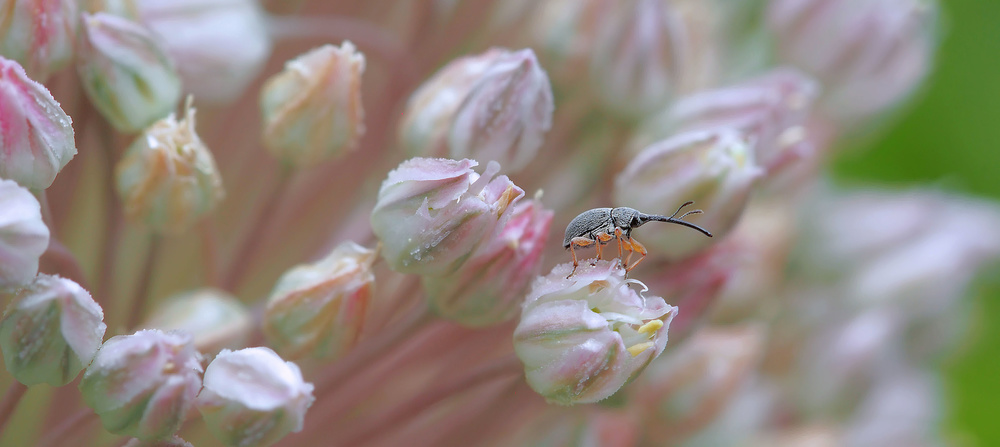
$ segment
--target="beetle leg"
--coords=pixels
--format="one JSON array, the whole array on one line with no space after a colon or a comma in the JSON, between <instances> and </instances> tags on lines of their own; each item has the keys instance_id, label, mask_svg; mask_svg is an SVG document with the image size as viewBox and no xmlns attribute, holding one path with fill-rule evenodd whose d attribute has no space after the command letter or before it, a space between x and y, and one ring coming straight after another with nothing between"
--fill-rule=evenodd
<instances>
[{"instance_id":1,"label":"beetle leg","mask_svg":"<svg viewBox=\"0 0 1000 447\"><path fill-rule=\"evenodd\" d=\"M623 258L623 233L621 229L616 227L615 230L615 237L618 243L618 258L619 264L623 269L625 265L622 260Z\"/></svg>"},{"instance_id":2,"label":"beetle leg","mask_svg":"<svg viewBox=\"0 0 1000 447\"><path fill-rule=\"evenodd\" d=\"M607 233L596 233L596 238L597 248L596 246L597 253L597 257L594 263L590 265L596 265L596 260L601 260L602 258L603 246L613 239L613 236Z\"/></svg>"},{"instance_id":3,"label":"beetle leg","mask_svg":"<svg viewBox=\"0 0 1000 447\"><path fill-rule=\"evenodd\" d=\"M592 239L581 237L574 237L570 242L570 250L572 255L573 261L573 269L570 274L566 277L567 279L573 275L579 264L575 252L575 246L585 247L590 245L596 242Z\"/></svg>"},{"instance_id":4,"label":"beetle leg","mask_svg":"<svg viewBox=\"0 0 1000 447\"><path fill-rule=\"evenodd\" d=\"M647 255L647 251L644 246L634 239L630 237L629 242L633 250L638 252L641 256L637 261L629 266L626 270L626 272L630 271L636 267ZM628 257L631 258L631 255Z\"/></svg>"}]
</instances>

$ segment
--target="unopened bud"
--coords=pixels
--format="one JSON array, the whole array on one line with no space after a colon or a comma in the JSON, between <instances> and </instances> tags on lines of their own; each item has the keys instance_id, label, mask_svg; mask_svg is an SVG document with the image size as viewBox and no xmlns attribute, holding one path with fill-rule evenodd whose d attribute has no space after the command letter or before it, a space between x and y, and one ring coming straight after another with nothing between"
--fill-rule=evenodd
<instances>
[{"instance_id":1,"label":"unopened bud","mask_svg":"<svg viewBox=\"0 0 1000 447\"><path fill-rule=\"evenodd\" d=\"M642 236L645 243L657 247L659 254L673 260L684 258L701 250L727 234L738 222L755 183L764 173L755 164L751 147L740 133L729 128L703 132L687 132L651 145L638 154L617 177L615 187L616 203L651 213L666 214L687 201L692 201L705 213L698 217L697 224L713 233L715 238L693 237L679 226L663 226Z\"/></svg>"},{"instance_id":2,"label":"unopened bud","mask_svg":"<svg viewBox=\"0 0 1000 447\"><path fill-rule=\"evenodd\" d=\"M131 221L144 223L157 232L180 233L192 226L197 220L214 208L224 195L221 178L212 155L196 133L195 124L195 111L188 100L184 118L178 121L173 114L156 123L139 136L116 166L115 171L117 191L124 204L125 214Z\"/></svg>"},{"instance_id":3,"label":"unopened bud","mask_svg":"<svg viewBox=\"0 0 1000 447\"><path fill-rule=\"evenodd\" d=\"M471 158L483 161L497 161L511 172L520 171L534 159L551 124L554 102L548 78L530 49L517 51L495 48L481 54L458 59L443 68L414 93L409 102L400 127L402 143L411 154L423 156L445 156L456 159Z\"/></svg>"},{"instance_id":4,"label":"unopened bud","mask_svg":"<svg viewBox=\"0 0 1000 447\"><path fill-rule=\"evenodd\" d=\"M20 382L26 385L45 383L54 386L62 386L72 381L91 360L102 343L106 328L101 307L95 302L88 292L71 280L49 275L39 275L33 283L15 293L0 322L0 342L7 370Z\"/></svg>"},{"instance_id":5,"label":"unopened bud","mask_svg":"<svg viewBox=\"0 0 1000 447\"><path fill-rule=\"evenodd\" d=\"M143 330L131 335L115 336L103 344L79 383L84 402L99 416L104 427L108 432L148 440L169 437L180 428L202 384L200 374L202 370L199 360L200 355L194 348L189 335L180 332L166 333L156 330Z\"/></svg>"},{"instance_id":6,"label":"unopened bud","mask_svg":"<svg viewBox=\"0 0 1000 447\"><path fill-rule=\"evenodd\" d=\"M0 57L0 148L0 178L13 180L26 187L39 190L50 187L58 172L77 154L71 120L45 87L29 78L24 69L16 62Z\"/></svg>"},{"instance_id":7,"label":"unopened bud","mask_svg":"<svg viewBox=\"0 0 1000 447\"><path fill-rule=\"evenodd\" d=\"M364 56L349 42L344 42L339 48L332 45L324 45L287 62L283 71L269 79L261 91L260 105L263 118L263 140L266 147L275 156L296 166L307 166L342 155L356 146L364 130L361 90L361 79L365 66Z\"/></svg>"},{"instance_id":8,"label":"unopened bud","mask_svg":"<svg viewBox=\"0 0 1000 447\"><path fill-rule=\"evenodd\" d=\"M170 297L160 304L150 318L141 327L166 331L182 331L191 334L195 347L198 351L207 355L213 355L225 348L239 348L244 346L249 337L253 322L249 310L238 299L223 291L215 289L203 289Z\"/></svg>"},{"instance_id":9,"label":"unopened bud","mask_svg":"<svg viewBox=\"0 0 1000 447\"><path fill-rule=\"evenodd\" d=\"M665 349L670 321L677 315L677 308L667 305L661 297L642 296L629 286L635 281L624 280L624 270L619 268L617 262L602 261L593 265L583 264L574 273L572 264L559 264L548 275L537 280L525 300L520 322L514 333L514 350L524 365L527 383L548 401L564 405L595 402L609 397L634 378Z\"/></svg>"},{"instance_id":10,"label":"unopened bud","mask_svg":"<svg viewBox=\"0 0 1000 447\"><path fill-rule=\"evenodd\" d=\"M289 433L301 430L306 411L313 401L313 385L304 381L300 369L293 363L284 361L269 348L257 347L234 351L224 350L206 367L203 390L198 397L198 407L210 432L225 445L236 446L269 446Z\"/></svg>"},{"instance_id":11,"label":"unopened bud","mask_svg":"<svg viewBox=\"0 0 1000 447\"><path fill-rule=\"evenodd\" d=\"M676 93L681 83L684 72L687 31L670 3L659 0L626 0L618 2L599 23L590 62L590 76L593 87L606 106L615 111L630 116L641 116L664 107Z\"/></svg>"},{"instance_id":12,"label":"unopened bud","mask_svg":"<svg viewBox=\"0 0 1000 447\"><path fill-rule=\"evenodd\" d=\"M25 69L30 77L39 82L45 82L50 74L66 65L72 57L77 27L77 0L2 0L0 4L0 55L18 61Z\"/></svg>"},{"instance_id":13,"label":"unopened bud","mask_svg":"<svg viewBox=\"0 0 1000 447\"><path fill-rule=\"evenodd\" d=\"M423 284L431 307L442 317L473 327L496 324L512 318L517 312L528 287L537 274L554 213L542 207L540 202L531 200L520 202L516 205L512 216L496 238L482 248L453 275L438 277L423 277Z\"/></svg>"},{"instance_id":14,"label":"unopened bud","mask_svg":"<svg viewBox=\"0 0 1000 447\"><path fill-rule=\"evenodd\" d=\"M48 247L50 234L42 219L40 204L30 192L13 181L0 179L0 291L9 288L15 288L30 283L38 272L39 260Z\"/></svg>"},{"instance_id":15,"label":"unopened bud","mask_svg":"<svg viewBox=\"0 0 1000 447\"><path fill-rule=\"evenodd\" d=\"M382 254L391 268L399 272L426 275L448 275L458 269L481 244L492 239L510 217L513 206L525 193L505 176L495 177L499 170L499 164L491 162L481 177L471 169L479 164L471 159L460 160L415 158L404 162L391 172L381 186L371 220L373 231L383 244Z\"/></svg>"},{"instance_id":16,"label":"unopened bud","mask_svg":"<svg viewBox=\"0 0 1000 447\"><path fill-rule=\"evenodd\" d=\"M270 54L271 46L271 36L268 30L266 13L257 0L143 0L137 2L140 22L158 35L175 64L183 82L184 89L205 103L228 103L238 98L249 83L254 80Z\"/></svg>"},{"instance_id":17,"label":"unopened bud","mask_svg":"<svg viewBox=\"0 0 1000 447\"><path fill-rule=\"evenodd\" d=\"M165 117L175 108L181 93L181 83L172 63L154 34L139 24L123 18L104 13L83 16L83 31L78 45L77 70L90 101L115 128L123 132L135 132L145 128L157 120Z\"/></svg>"},{"instance_id":18,"label":"unopened bud","mask_svg":"<svg viewBox=\"0 0 1000 447\"><path fill-rule=\"evenodd\" d=\"M298 358L307 355L338 358L355 345L362 328L374 281L372 265L376 258L376 252L351 242L345 242L339 246L324 259L314 264L299 265L286 272L278 281L268 300L264 318L264 331L270 345L275 347L287 357Z\"/></svg>"}]
</instances>

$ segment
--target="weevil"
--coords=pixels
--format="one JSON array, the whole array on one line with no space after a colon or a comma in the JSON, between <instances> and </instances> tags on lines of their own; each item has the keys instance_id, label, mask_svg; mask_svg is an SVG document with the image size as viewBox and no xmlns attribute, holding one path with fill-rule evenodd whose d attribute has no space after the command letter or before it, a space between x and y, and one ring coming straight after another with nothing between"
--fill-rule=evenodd
<instances>
[{"instance_id":1,"label":"weevil","mask_svg":"<svg viewBox=\"0 0 1000 447\"><path fill-rule=\"evenodd\" d=\"M631 231L651 221L667 222L685 226L699 231L707 236L712 237L710 232L696 225L681 219L692 214L701 214L701 210L689 211L678 217L681 210L694 203L690 201L680 206L672 216L650 215L628 207L605 208L596 208L583 212L570 221L566 229L563 244L564 248L570 250L573 258L573 270L567 278L573 275L579 264L575 252L575 247L585 247L596 244L597 259L601 259L603 246L613 239L618 240L618 258L627 273L636 267L646 256L647 252L644 246L631 237ZM636 251L642 256L630 265L632 256ZM623 249L628 251L628 258L622 262Z\"/></svg>"}]
</instances>

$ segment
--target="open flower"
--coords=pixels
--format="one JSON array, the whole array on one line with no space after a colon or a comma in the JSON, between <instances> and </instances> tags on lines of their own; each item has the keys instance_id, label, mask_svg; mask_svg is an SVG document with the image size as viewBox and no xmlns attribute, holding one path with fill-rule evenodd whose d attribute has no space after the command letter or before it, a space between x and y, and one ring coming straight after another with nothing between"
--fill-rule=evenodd
<instances>
[{"instance_id":1,"label":"open flower","mask_svg":"<svg viewBox=\"0 0 1000 447\"><path fill-rule=\"evenodd\" d=\"M624 280L624 270L619 268L617 261L597 261L595 265L583 264L568 278L574 267L569 263L557 265L548 275L537 280L526 298L520 322L514 333L514 348L525 367L526 378L529 385L549 401L563 405L595 402L609 397L638 375L666 346L668 328L678 309L667 304L659 297L641 295L631 288L633 281Z\"/></svg>"}]
</instances>

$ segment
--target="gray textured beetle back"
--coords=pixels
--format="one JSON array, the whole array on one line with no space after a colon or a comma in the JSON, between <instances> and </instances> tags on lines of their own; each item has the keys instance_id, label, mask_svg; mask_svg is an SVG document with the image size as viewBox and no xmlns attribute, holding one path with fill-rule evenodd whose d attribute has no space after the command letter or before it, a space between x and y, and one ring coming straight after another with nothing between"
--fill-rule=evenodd
<instances>
[{"instance_id":1,"label":"gray textured beetle back","mask_svg":"<svg viewBox=\"0 0 1000 447\"><path fill-rule=\"evenodd\" d=\"M573 238L581 236L586 236L592 239L596 239L595 233L605 232L613 235L614 226L612 222L612 208L596 208L581 213L571 220L566 229L563 244L564 248L569 248Z\"/></svg>"}]
</instances>

